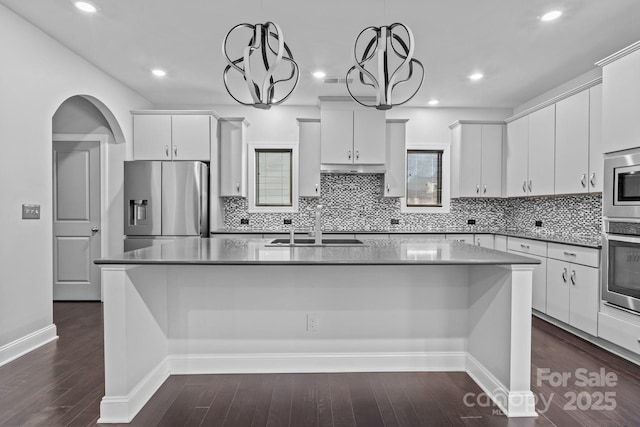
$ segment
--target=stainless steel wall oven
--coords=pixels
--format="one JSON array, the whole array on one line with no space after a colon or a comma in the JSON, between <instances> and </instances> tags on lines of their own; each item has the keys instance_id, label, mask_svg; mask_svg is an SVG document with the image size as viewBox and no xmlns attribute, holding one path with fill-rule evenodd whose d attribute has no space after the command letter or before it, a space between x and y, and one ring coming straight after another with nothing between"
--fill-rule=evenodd
<instances>
[{"instance_id":1,"label":"stainless steel wall oven","mask_svg":"<svg viewBox=\"0 0 640 427\"><path fill-rule=\"evenodd\" d=\"M640 218L635 220L621 220L608 218L604 222L603 262L602 279L602 299L612 304L640 313Z\"/></svg>"}]
</instances>

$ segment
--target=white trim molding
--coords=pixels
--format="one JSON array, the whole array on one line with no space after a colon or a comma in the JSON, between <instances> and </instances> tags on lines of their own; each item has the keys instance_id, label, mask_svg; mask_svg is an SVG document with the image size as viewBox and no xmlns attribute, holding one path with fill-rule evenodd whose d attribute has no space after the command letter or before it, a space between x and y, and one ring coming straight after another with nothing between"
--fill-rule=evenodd
<instances>
[{"instance_id":1,"label":"white trim molding","mask_svg":"<svg viewBox=\"0 0 640 427\"><path fill-rule=\"evenodd\" d=\"M605 66L623 57L628 55L637 50L640 50L640 41L638 41L624 48L601 60L595 63L596 66L601 67Z\"/></svg>"},{"instance_id":2,"label":"white trim molding","mask_svg":"<svg viewBox=\"0 0 640 427\"><path fill-rule=\"evenodd\" d=\"M0 367L38 348L48 343L58 339L55 323L50 325L0 347Z\"/></svg>"}]
</instances>

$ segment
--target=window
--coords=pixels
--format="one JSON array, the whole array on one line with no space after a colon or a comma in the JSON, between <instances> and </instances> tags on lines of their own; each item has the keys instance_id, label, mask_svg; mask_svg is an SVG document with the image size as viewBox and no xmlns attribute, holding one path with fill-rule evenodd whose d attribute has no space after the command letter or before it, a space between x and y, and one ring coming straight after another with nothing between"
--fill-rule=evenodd
<instances>
[{"instance_id":1,"label":"window","mask_svg":"<svg viewBox=\"0 0 640 427\"><path fill-rule=\"evenodd\" d=\"M293 185L292 168L292 149L255 149L256 169L256 190L255 195L256 197L255 206L292 206L292 189Z\"/></svg>"},{"instance_id":2,"label":"window","mask_svg":"<svg viewBox=\"0 0 640 427\"><path fill-rule=\"evenodd\" d=\"M450 162L449 158L450 144L415 143L407 144L406 157L406 190L405 197L401 199L401 213L450 213Z\"/></svg>"},{"instance_id":3,"label":"window","mask_svg":"<svg viewBox=\"0 0 640 427\"><path fill-rule=\"evenodd\" d=\"M443 150L407 150L407 156L406 205L409 207L442 207L442 164Z\"/></svg>"},{"instance_id":4,"label":"window","mask_svg":"<svg viewBox=\"0 0 640 427\"><path fill-rule=\"evenodd\" d=\"M298 212L298 143L266 143L256 142L249 144L248 179L249 188L248 201L248 213L259 213Z\"/></svg>"}]
</instances>

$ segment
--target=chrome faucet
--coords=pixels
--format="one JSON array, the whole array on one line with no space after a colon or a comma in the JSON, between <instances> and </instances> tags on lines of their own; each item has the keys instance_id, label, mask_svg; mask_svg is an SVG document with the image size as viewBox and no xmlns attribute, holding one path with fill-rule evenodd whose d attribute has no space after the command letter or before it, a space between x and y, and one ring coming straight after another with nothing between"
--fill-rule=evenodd
<instances>
[{"instance_id":1,"label":"chrome faucet","mask_svg":"<svg viewBox=\"0 0 640 427\"><path fill-rule=\"evenodd\" d=\"M322 224L321 217L321 210L323 206L321 205L317 205L315 209L315 228L313 234L315 237L314 245L321 245L322 243L322 232L321 228ZM309 234L312 235L311 231Z\"/></svg>"}]
</instances>

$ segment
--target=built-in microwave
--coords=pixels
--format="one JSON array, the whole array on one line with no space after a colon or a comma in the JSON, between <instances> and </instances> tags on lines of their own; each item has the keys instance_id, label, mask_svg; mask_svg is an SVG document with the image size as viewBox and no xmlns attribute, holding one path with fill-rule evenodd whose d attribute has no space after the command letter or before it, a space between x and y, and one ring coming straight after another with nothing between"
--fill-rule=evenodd
<instances>
[{"instance_id":1,"label":"built-in microwave","mask_svg":"<svg viewBox=\"0 0 640 427\"><path fill-rule=\"evenodd\" d=\"M604 163L603 216L611 218L640 218L640 149L633 149L605 156Z\"/></svg>"},{"instance_id":2,"label":"built-in microwave","mask_svg":"<svg viewBox=\"0 0 640 427\"><path fill-rule=\"evenodd\" d=\"M603 264L602 275L602 299L607 302L640 313L640 218L635 220L616 220L604 219L604 237L602 257Z\"/></svg>"}]
</instances>

